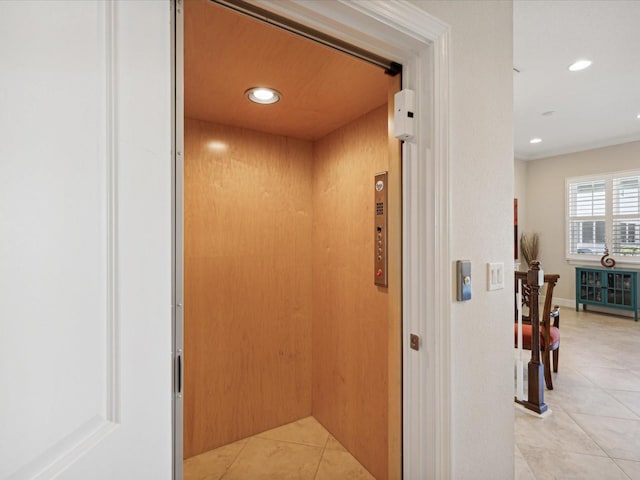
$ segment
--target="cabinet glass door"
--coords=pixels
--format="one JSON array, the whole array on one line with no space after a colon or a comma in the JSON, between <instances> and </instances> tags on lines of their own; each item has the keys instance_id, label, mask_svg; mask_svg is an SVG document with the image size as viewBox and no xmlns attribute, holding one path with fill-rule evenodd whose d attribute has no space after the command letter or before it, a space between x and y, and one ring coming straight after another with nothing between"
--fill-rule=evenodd
<instances>
[{"instance_id":1,"label":"cabinet glass door","mask_svg":"<svg viewBox=\"0 0 640 480\"><path fill-rule=\"evenodd\" d=\"M632 290L632 275L627 273L607 273L607 302L614 305L631 306L632 304L632 298L631 294Z\"/></svg>"},{"instance_id":2,"label":"cabinet glass door","mask_svg":"<svg viewBox=\"0 0 640 480\"><path fill-rule=\"evenodd\" d=\"M581 288L580 289L580 300L595 301L600 302L602 299L602 293L601 289L602 285L602 279L601 272L591 272L583 271L580 275Z\"/></svg>"}]
</instances>

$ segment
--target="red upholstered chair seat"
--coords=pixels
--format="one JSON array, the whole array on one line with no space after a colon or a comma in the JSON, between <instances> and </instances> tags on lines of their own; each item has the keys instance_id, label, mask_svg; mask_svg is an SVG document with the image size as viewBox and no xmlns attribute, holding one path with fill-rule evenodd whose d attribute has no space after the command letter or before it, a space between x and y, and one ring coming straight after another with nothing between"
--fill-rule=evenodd
<instances>
[{"instance_id":1,"label":"red upholstered chair seat","mask_svg":"<svg viewBox=\"0 0 640 480\"><path fill-rule=\"evenodd\" d=\"M531 349L532 335L532 325L528 324L523 324L522 328L523 338L523 348L529 350ZM552 326L549 333L550 333L551 350L557 349L560 339L560 333L558 327ZM542 351L544 351L546 347L544 340L544 336L542 332L542 327L540 327L540 346ZM518 337L518 324L514 323L514 344L517 345Z\"/></svg>"}]
</instances>

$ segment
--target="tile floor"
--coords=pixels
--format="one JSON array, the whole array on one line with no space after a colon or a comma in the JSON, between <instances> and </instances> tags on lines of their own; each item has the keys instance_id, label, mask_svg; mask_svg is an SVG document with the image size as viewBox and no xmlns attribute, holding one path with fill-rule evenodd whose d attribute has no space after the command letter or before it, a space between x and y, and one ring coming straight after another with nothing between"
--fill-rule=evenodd
<instances>
[{"instance_id":1,"label":"tile floor","mask_svg":"<svg viewBox=\"0 0 640 480\"><path fill-rule=\"evenodd\" d=\"M561 344L558 374L553 374L554 391L545 390L545 401L553 413L546 418L538 418L516 409L515 420L515 478L519 480L573 479L624 480L640 480L640 323L624 317L579 311L564 306L561 310ZM525 351L525 362L529 359L530 352Z\"/></svg>"},{"instance_id":2,"label":"tile floor","mask_svg":"<svg viewBox=\"0 0 640 480\"><path fill-rule=\"evenodd\" d=\"M236 442L185 460L184 465L184 480L375 480L373 476L319 423L312 416L297 421Z\"/></svg>"}]
</instances>

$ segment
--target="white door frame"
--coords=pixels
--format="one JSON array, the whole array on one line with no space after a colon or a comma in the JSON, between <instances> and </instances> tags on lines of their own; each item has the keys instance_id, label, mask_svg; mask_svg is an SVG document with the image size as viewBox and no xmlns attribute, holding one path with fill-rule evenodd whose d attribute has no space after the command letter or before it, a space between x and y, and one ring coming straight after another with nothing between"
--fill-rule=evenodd
<instances>
[{"instance_id":1,"label":"white door frame","mask_svg":"<svg viewBox=\"0 0 640 480\"><path fill-rule=\"evenodd\" d=\"M417 132L416 139L403 145L403 476L406 480L451 478L451 417L450 326L451 267L449 249L449 27L408 0L329 0L319 1L297 0L250 0L253 4L399 63L403 65L403 88L415 90ZM181 95L176 96L176 199L182 198L182 114ZM182 330L182 289L181 268L177 268L176 285L176 330ZM176 265L182 263L182 212L176 208ZM182 479L182 446L180 437L176 442L175 479ZM411 350L408 345L409 333L419 334L422 346L419 351ZM178 93L182 88L182 66L177 64L175 83ZM182 416L181 398L176 395L176 416ZM182 433L181 420L174 424L178 438ZM177 36L182 35L182 26L178 20L176 26ZM176 349L181 348L181 338L176 337Z\"/></svg>"}]
</instances>

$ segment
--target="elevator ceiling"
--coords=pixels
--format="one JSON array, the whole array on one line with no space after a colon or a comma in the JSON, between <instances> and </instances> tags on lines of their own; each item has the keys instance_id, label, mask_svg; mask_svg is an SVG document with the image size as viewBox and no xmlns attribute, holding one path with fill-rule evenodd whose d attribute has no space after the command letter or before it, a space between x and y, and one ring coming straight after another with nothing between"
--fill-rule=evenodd
<instances>
[{"instance_id":1,"label":"elevator ceiling","mask_svg":"<svg viewBox=\"0 0 640 480\"><path fill-rule=\"evenodd\" d=\"M184 58L185 116L202 120L308 140L315 140L387 102L388 78L381 68L306 39L204 0L186 0L185 5L185 53ZM281 102L271 105L260 105L249 102L243 93L255 85L274 88L282 94Z\"/></svg>"}]
</instances>

